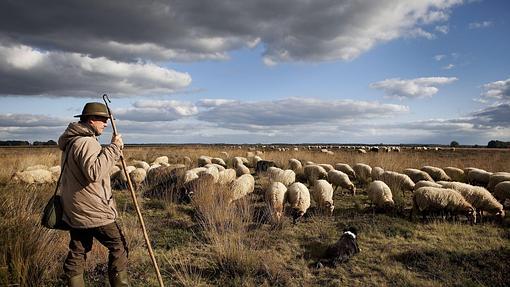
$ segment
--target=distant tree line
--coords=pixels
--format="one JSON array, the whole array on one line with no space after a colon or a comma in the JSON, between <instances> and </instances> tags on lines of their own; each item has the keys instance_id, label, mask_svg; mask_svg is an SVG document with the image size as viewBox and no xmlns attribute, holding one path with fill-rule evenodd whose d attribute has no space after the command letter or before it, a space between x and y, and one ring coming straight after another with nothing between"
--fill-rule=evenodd
<instances>
[{"instance_id":1,"label":"distant tree line","mask_svg":"<svg viewBox=\"0 0 510 287\"><path fill-rule=\"evenodd\" d=\"M54 146L58 144L53 140L49 140L45 142L43 141L34 141L31 145L31 143L27 141L12 140L9 140L5 141L0 141L0 146Z\"/></svg>"},{"instance_id":2,"label":"distant tree line","mask_svg":"<svg viewBox=\"0 0 510 287\"><path fill-rule=\"evenodd\" d=\"M510 148L510 142L505 142L497 140L491 140L490 142L489 140L487 147L490 148Z\"/></svg>"}]
</instances>

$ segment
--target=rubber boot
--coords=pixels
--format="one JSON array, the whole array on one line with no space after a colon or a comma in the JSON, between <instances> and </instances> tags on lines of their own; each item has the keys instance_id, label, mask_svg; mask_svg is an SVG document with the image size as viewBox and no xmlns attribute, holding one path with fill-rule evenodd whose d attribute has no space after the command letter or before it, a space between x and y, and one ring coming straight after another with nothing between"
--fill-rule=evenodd
<instances>
[{"instance_id":1,"label":"rubber boot","mask_svg":"<svg viewBox=\"0 0 510 287\"><path fill-rule=\"evenodd\" d=\"M85 287L85 283L84 281L83 274L79 274L79 275L74 276L70 278L69 278L68 282L68 286L71 287Z\"/></svg>"},{"instance_id":2,"label":"rubber boot","mask_svg":"<svg viewBox=\"0 0 510 287\"><path fill-rule=\"evenodd\" d=\"M129 286L128 278L128 274L127 271L121 271L114 274L111 274L109 277L110 281L110 285L113 287L120 287Z\"/></svg>"}]
</instances>

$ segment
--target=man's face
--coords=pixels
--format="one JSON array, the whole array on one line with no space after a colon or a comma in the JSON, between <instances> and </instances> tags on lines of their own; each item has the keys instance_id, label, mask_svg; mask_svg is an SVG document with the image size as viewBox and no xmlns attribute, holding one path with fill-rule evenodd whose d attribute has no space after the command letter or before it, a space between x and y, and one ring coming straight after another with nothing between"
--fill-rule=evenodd
<instances>
[{"instance_id":1,"label":"man's face","mask_svg":"<svg viewBox=\"0 0 510 287\"><path fill-rule=\"evenodd\" d=\"M89 119L89 124L93 126L95 128L99 135L103 133L104 130L107 125L108 118L104 117L96 116L94 116Z\"/></svg>"}]
</instances>

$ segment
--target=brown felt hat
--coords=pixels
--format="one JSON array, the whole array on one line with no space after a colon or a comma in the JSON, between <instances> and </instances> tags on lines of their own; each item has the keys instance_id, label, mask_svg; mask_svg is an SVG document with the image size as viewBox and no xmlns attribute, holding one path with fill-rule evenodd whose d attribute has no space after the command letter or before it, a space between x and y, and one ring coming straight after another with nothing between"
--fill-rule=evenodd
<instances>
[{"instance_id":1,"label":"brown felt hat","mask_svg":"<svg viewBox=\"0 0 510 287\"><path fill-rule=\"evenodd\" d=\"M90 103L86 103L80 115L76 115L73 117L90 116L99 116L107 118L109 117L108 111L106 105L102 103L96 102L88 102Z\"/></svg>"}]
</instances>

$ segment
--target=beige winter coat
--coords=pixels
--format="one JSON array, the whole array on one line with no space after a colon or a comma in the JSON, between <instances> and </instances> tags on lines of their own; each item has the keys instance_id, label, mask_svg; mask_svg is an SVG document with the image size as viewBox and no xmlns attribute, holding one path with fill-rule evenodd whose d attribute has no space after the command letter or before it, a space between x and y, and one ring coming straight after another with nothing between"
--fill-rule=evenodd
<instances>
[{"instance_id":1,"label":"beige winter coat","mask_svg":"<svg viewBox=\"0 0 510 287\"><path fill-rule=\"evenodd\" d=\"M102 147L96 138L94 130L88 125L80 123L71 123L59 139L59 148L63 151L62 156L62 160L64 160L66 149L70 148L65 165L62 176L60 188L61 199L64 211L63 220L72 227L80 229L97 227L106 225L116 221L117 213L111 190L109 172L119 158L121 154L119 147L114 144Z\"/></svg>"}]
</instances>

